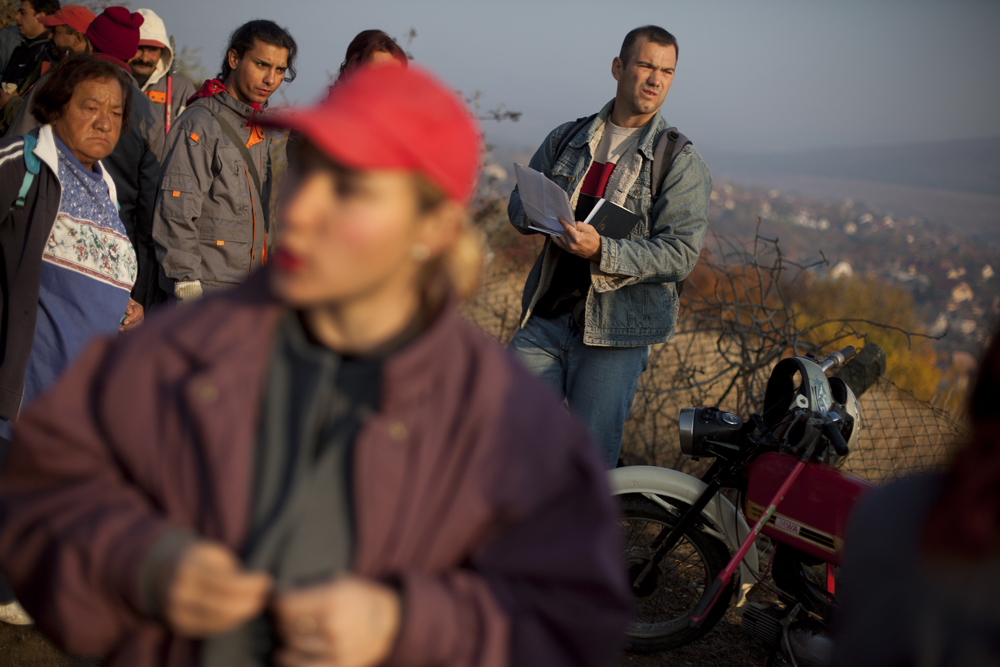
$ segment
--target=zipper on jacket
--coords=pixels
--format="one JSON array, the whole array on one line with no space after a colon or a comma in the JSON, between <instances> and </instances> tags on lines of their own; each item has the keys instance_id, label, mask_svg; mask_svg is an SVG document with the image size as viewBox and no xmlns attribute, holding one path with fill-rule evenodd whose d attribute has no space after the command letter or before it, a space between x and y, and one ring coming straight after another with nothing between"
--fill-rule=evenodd
<instances>
[{"instance_id":1,"label":"zipper on jacket","mask_svg":"<svg viewBox=\"0 0 1000 667\"><path fill-rule=\"evenodd\" d=\"M253 262L255 249L256 233L256 219L254 203L253 185L249 176L248 168L245 166L244 170L248 185L248 189L250 193L252 220L252 234L249 266L248 271L249 276L253 270Z\"/></svg>"}]
</instances>

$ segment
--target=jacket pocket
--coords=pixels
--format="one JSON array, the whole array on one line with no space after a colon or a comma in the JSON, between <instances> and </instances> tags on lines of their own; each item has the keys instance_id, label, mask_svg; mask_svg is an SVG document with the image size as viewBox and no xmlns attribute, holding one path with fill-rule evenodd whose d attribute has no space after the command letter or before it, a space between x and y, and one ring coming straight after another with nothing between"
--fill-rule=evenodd
<instances>
[{"instance_id":1,"label":"jacket pocket","mask_svg":"<svg viewBox=\"0 0 1000 667\"><path fill-rule=\"evenodd\" d=\"M163 218L170 219L191 220L196 217L196 209L193 195L197 186L197 181L193 176L173 173L164 175L160 185L161 193L161 207Z\"/></svg>"},{"instance_id":2,"label":"jacket pocket","mask_svg":"<svg viewBox=\"0 0 1000 667\"><path fill-rule=\"evenodd\" d=\"M201 248L203 282L240 283L248 276L250 267L249 245L251 232L248 224L240 221L201 218L198 224L198 232Z\"/></svg>"},{"instance_id":3,"label":"jacket pocket","mask_svg":"<svg viewBox=\"0 0 1000 667\"><path fill-rule=\"evenodd\" d=\"M215 161L212 168L215 172L211 188L211 200L216 203L218 215L223 216L229 215L250 218L251 214L251 187L245 164L238 149L229 145L224 145L220 142L216 150Z\"/></svg>"},{"instance_id":4,"label":"jacket pocket","mask_svg":"<svg viewBox=\"0 0 1000 667\"><path fill-rule=\"evenodd\" d=\"M551 180L564 189L569 196L574 190L576 185L576 179L575 168L581 156L575 148L567 147L562 156L557 159L551 170Z\"/></svg>"},{"instance_id":5,"label":"jacket pocket","mask_svg":"<svg viewBox=\"0 0 1000 667\"><path fill-rule=\"evenodd\" d=\"M672 318L672 313L675 309L675 291L672 283L639 283L624 288L630 302L632 312L635 318L630 324L635 325L643 329L647 328L657 330L665 326Z\"/></svg>"}]
</instances>

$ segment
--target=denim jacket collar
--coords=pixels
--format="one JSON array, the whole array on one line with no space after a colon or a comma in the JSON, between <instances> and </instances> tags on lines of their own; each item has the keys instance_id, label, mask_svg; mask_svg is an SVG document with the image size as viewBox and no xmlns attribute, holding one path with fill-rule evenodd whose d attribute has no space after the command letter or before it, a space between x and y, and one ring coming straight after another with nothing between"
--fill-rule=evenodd
<instances>
[{"instance_id":1,"label":"denim jacket collar","mask_svg":"<svg viewBox=\"0 0 1000 667\"><path fill-rule=\"evenodd\" d=\"M604 125L609 119L616 101L613 97L601 110L593 120L586 126L569 142L569 146L579 149L591 142L596 134L603 129ZM668 125L658 111L647 125L640 140L637 148L648 159L653 160L656 139L661 131L667 129Z\"/></svg>"}]
</instances>

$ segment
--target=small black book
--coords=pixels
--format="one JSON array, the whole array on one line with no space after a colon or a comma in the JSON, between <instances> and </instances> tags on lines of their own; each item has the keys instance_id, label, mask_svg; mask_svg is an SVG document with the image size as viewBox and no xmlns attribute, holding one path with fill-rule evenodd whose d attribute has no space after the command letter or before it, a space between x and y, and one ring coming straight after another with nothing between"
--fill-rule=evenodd
<instances>
[{"instance_id":1,"label":"small black book","mask_svg":"<svg viewBox=\"0 0 1000 667\"><path fill-rule=\"evenodd\" d=\"M639 216L624 208L607 200L590 195L580 194L575 212L578 220L583 220L586 224L591 224L600 235L614 239L622 239L626 238L639 221Z\"/></svg>"}]
</instances>

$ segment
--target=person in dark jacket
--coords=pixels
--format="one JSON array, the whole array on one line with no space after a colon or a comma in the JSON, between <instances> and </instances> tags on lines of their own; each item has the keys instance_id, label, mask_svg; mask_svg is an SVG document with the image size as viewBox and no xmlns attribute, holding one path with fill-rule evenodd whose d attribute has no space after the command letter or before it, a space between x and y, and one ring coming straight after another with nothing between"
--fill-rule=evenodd
<instances>
[{"instance_id":1,"label":"person in dark jacket","mask_svg":"<svg viewBox=\"0 0 1000 667\"><path fill-rule=\"evenodd\" d=\"M164 142L164 128L152 102L142 93L131 74L127 61L138 51L139 31L143 18L139 13L130 13L125 7L110 7L91 21L85 32L89 53L120 66L133 85L131 110L127 133L123 134L111 155L105 161L105 165L116 185L121 218L138 255L139 271L132 297L146 309L154 302L157 269L152 240L152 215L159 184L159 164ZM15 136L29 132L38 126L38 122L30 112L33 97L41 84L47 79L46 74L30 92L6 135Z\"/></svg>"},{"instance_id":2,"label":"person in dark jacket","mask_svg":"<svg viewBox=\"0 0 1000 667\"><path fill-rule=\"evenodd\" d=\"M457 302L474 290L481 273L482 249L464 208L475 187L481 140L471 114L448 87L413 67L361 69L316 108L281 115L269 123L301 131L308 141L281 204L282 225L274 261L242 286L163 313L126 340L100 342L20 421L10 459L0 478L0 562L41 630L67 651L106 657L108 665L366 665L465 667L612 665L631 611L617 513L602 467L583 426L565 410L553 392L457 313Z\"/></svg>"},{"instance_id":3,"label":"person in dark jacket","mask_svg":"<svg viewBox=\"0 0 1000 667\"><path fill-rule=\"evenodd\" d=\"M270 135L261 131L256 118L283 82L294 80L297 45L289 32L271 21L255 20L242 25L232 33L218 78L207 81L190 101L184 114L171 128L161 170L160 190L154 211L153 237L160 266L160 286L165 293L183 302L200 298L204 292L228 288L243 282L251 272L265 264L272 238L269 209L271 186Z\"/></svg>"},{"instance_id":4,"label":"person in dark jacket","mask_svg":"<svg viewBox=\"0 0 1000 667\"><path fill-rule=\"evenodd\" d=\"M0 31L0 74L4 71L14 51L24 40L17 25L10 25Z\"/></svg>"},{"instance_id":5,"label":"person in dark jacket","mask_svg":"<svg viewBox=\"0 0 1000 667\"><path fill-rule=\"evenodd\" d=\"M6 453L13 426L21 410L31 404L63 371L93 337L136 327L143 319L143 309L128 297L136 276L136 258L114 204L115 187L101 164L116 144L131 100L127 77L111 64L89 57L80 57L57 69L36 98L34 112L43 126L29 135L0 141L0 210L10 211L0 228L4 272L0 302L4 314L0 331L0 466ZM0 604L12 602L9 595L0 590Z\"/></svg>"},{"instance_id":6,"label":"person in dark jacket","mask_svg":"<svg viewBox=\"0 0 1000 667\"><path fill-rule=\"evenodd\" d=\"M89 42L84 34L95 17L91 11L79 5L65 5L53 13L39 17L38 21L47 28L51 44L47 57L43 59L24 85L18 88L18 92L10 97L3 108L4 121L0 126L10 134L10 128L24 117L32 118L30 112L30 104L22 110L25 96L36 87L38 82L43 82L47 73L55 63L75 53L91 52ZM21 131L14 131L14 135L33 129L34 125Z\"/></svg>"},{"instance_id":7,"label":"person in dark jacket","mask_svg":"<svg viewBox=\"0 0 1000 667\"><path fill-rule=\"evenodd\" d=\"M841 604L835 623L834 663L840 667L863 667L917 665L929 667L993 667L1000 664L1000 412L996 409L1000 388L1000 337L994 334L968 404L971 427L968 442L961 446L945 470L908 476L866 497L851 517L845 541L845 559L838 594Z\"/></svg>"},{"instance_id":8,"label":"person in dark jacket","mask_svg":"<svg viewBox=\"0 0 1000 667\"><path fill-rule=\"evenodd\" d=\"M76 53L91 53L91 48L86 33L90 25L96 17L89 9L80 5L63 5L60 10L49 16L42 18L41 22L49 28L56 62Z\"/></svg>"},{"instance_id":9,"label":"person in dark jacket","mask_svg":"<svg viewBox=\"0 0 1000 667\"><path fill-rule=\"evenodd\" d=\"M54 59L49 28L39 20L54 13L60 8L58 0L22 0L15 16L16 23L23 40L13 51L0 78L0 131L4 130L10 125L21 104L11 104L12 99L20 102L21 96L41 77L41 63Z\"/></svg>"}]
</instances>

